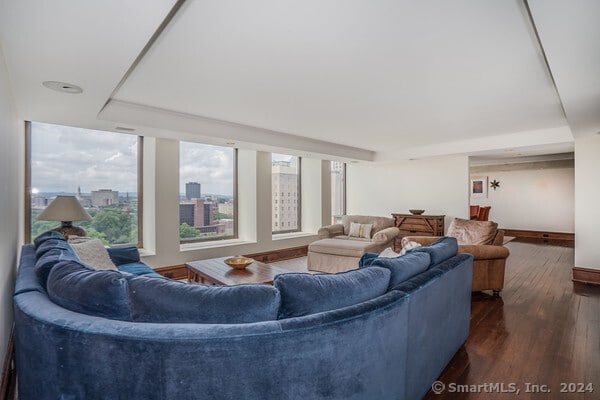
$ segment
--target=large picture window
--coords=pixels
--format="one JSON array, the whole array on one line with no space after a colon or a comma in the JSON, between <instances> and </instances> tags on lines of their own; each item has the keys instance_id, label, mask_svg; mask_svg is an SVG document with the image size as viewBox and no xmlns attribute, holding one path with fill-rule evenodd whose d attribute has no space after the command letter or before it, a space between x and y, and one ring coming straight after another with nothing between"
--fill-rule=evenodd
<instances>
[{"instance_id":1,"label":"large picture window","mask_svg":"<svg viewBox=\"0 0 600 400\"><path fill-rule=\"evenodd\" d=\"M346 169L346 163L335 161L331 161L331 202L332 224L341 223L342 218L346 211L345 181Z\"/></svg>"},{"instance_id":2,"label":"large picture window","mask_svg":"<svg viewBox=\"0 0 600 400\"><path fill-rule=\"evenodd\" d=\"M292 232L301 230L300 223L300 164L301 160L299 157L272 153L272 233L279 233Z\"/></svg>"},{"instance_id":3,"label":"large picture window","mask_svg":"<svg viewBox=\"0 0 600 400\"><path fill-rule=\"evenodd\" d=\"M237 210L236 187L236 163L237 153L234 148L187 142L180 142L179 218L180 232L180 239L182 243L197 241L225 239L237 237L237 227L236 220Z\"/></svg>"},{"instance_id":4,"label":"large picture window","mask_svg":"<svg viewBox=\"0 0 600 400\"><path fill-rule=\"evenodd\" d=\"M26 239L30 241L41 233L58 226L61 222L37 220L40 213L59 195L70 195L75 197L92 218L90 221L73 221L74 225L84 228L89 237L101 239L105 245L134 244L141 245L141 231L140 226L142 206L141 201L141 173L140 166L142 138L135 135L93 130L50 124L32 122L27 124L27 160L28 170L26 175L28 192L26 200Z\"/></svg>"}]
</instances>

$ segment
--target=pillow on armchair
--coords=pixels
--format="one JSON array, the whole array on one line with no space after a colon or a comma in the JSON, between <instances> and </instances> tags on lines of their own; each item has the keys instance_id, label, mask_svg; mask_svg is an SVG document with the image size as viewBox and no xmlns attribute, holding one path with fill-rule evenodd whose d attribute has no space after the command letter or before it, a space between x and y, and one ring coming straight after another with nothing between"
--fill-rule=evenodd
<instances>
[{"instance_id":1,"label":"pillow on armchair","mask_svg":"<svg viewBox=\"0 0 600 400\"><path fill-rule=\"evenodd\" d=\"M498 224L492 221L484 221L466 220L458 218L454 218L449 227L446 235L457 239L459 245L475 245L492 244L496 235Z\"/></svg>"}]
</instances>

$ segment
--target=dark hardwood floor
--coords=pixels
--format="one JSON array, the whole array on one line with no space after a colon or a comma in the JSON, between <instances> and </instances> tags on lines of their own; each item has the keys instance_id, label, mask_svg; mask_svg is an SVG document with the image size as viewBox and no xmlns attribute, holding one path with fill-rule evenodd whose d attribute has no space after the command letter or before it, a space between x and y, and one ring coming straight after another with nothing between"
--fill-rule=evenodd
<instances>
[{"instance_id":1,"label":"dark hardwood floor","mask_svg":"<svg viewBox=\"0 0 600 400\"><path fill-rule=\"evenodd\" d=\"M425 399L600 399L600 286L572 282L572 268L574 264L574 248L540 244L511 242L506 245L512 251L507 261L505 288L498 299L484 292L473 293L470 334L466 343L453 359L439 379L445 386L445 390L440 394L429 392ZM458 388L469 392L458 393ZM519 393L508 393L518 389Z\"/></svg>"}]
</instances>

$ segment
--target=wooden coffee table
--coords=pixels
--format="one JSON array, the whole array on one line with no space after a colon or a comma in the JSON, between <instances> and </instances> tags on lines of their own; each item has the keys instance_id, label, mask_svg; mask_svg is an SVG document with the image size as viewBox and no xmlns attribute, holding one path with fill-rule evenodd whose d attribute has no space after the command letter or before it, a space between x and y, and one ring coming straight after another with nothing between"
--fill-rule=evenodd
<instances>
[{"instance_id":1,"label":"wooden coffee table","mask_svg":"<svg viewBox=\"0 0 600 400\"><path fill-rule=\"evenodd\" d=\"M204 260L189 262L185 264L188 271L188 281L191 282L218 285L232 285L252 283L273 284L274 277L279 274L291 272L265 263L255 261L241 271L230 267L222 261L229 257L222 257L220 258L208 259Z\"/></svg>"}]
</instances>

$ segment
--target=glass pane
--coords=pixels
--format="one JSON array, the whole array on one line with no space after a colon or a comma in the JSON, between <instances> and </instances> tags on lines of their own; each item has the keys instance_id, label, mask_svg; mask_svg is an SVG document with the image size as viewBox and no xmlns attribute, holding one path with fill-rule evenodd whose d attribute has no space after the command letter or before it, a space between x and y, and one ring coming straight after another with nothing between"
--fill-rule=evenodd
<instances>
[{"instance_id":1,"label":"glass pane","mask_svg":"<svg viewBox=\"0 0 600 400\"><path fill-rule=\"evenodd\" d=\"M300 229L299 219L300 203L299 157L274 153L272 156L272 233L278 233L296 231Z\"/></svg>"},{"instance_id":2,"label":"glass pane","mask_svg":"<svg viewBox=\"0 0 600 400\"><path fill-rule=\"evenodd\" d=\"M138 244L138 136L132 135L32 122L31 127L31 239L61 224L56 221L38 221L37 217L57 195L74 195L93 219L89 221L73 221L73 224L84 229L89 237L100 238L105 245Z\"/></svg>"},{"instance_id":3,"label":"glass pane","mask_svg":"<svg viewBox=\"0 0 600 400\"><path fill-rule=\"evenodd\" d=\"M198 143L180 142L180 178L179 187L180 241L185 242L229 238L236 237L234 220L236 215L234 196L235 180L235 149L228 147L215 146Z\"/></svg>"},{"instance_id":4,"label":"glass pane","mask_svg":"<svg viewBox=\"0 0 600 400\"><path fill-rule=\"evenodd\" d=\"M332 224L341 223L342 217L345 213L345 163L341 162L333 161L331 163L331 202Z\"/></svg>"}]
</instances>

